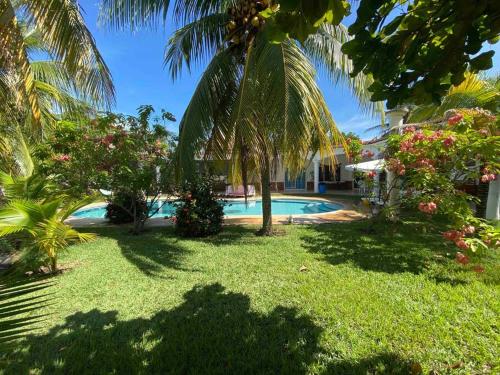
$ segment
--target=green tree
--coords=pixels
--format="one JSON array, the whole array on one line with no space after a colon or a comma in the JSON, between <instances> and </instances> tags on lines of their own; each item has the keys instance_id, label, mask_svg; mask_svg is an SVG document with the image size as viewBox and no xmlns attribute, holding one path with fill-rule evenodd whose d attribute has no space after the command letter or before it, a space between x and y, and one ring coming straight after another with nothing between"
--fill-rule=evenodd
<instances>
[{"instance_id":1,"label":"green tree","mask_svg":"<svg viewBox=\"0 0 500 375\"><path fill-rule=\"evenodd\" d=\"M39 150L40 159L46 160L43 167L46 176L53 176L58 185L64 188L72 195L77 197L94 191L107 190L112 193L104 197L108 202L119 206L133 218L133 232L137 234L142 232L145 222L160 210L165 203L159 200L163 194L168 194L173 187L172 156L175 146L175 139L165 128L163 124L150 121L154 112L152 106L147 105L139 107L137 117L109 114L96 118L88 124L77 124L70 122L61 122L51 138L47 139L47 146ZM171 113L163 111L162 118L169 121L176 120ZM138 205L145 205L144 210ZM129 199L118 199L124 196ZM131 204L123 204L124 200Z\"/></svg>"},{"instance_id":2,"label":"green tree","mask_svg":"<svg viewBox=\"0 0 500 375\"><path fill-rule=\"evenodd\" d=\"M277 2L225 1L186 1L175 1L173 12L176 22L182 25L169 40L166 52L166 63L175 78L185 65L189 68L191 64L211 59L198 85L181 122L177 158L180 172L185 174L194 171L194 156L202 155L206 159L230 159L233 180L246 186L248 173L255 170L260 177L263 206L263 226L260 233L266 235L272 233L271 198L270 182L273 166L279 162L293 175L303 169L311 152L318 150L324 156L334 156L334 144L345 143L337 129L317 83L314 63L336 80L345 79L362 103L369 103L367 88L371 80L362 75L350 80L351 64L340 52L340 45L348 38L345 28L324 24L301 45L289 36L273 42L275 30L269 13L277 11ZM111 24L120 27L131 24L132 28L155 25L166 16L168 1L124 1L104 0L104 14Z\"/></svg>"},{"instance_id":3,"label":"green tree","mask_svg":"<svg viewBox=\"0 0 500 375\"><path fill-rule=\"evenodd\" d=\"M486 70L492 67L493 51L479 53L486 42L497 43L500 31L500 7L497 0L464 1L460 0L378 0L361 0L358 7L356 20L349 28L349 33L355 38L343 45L343 50L352 60L355 67L353 74L361 72L373 74L374 82L370 89L373 94L372 100L386 100L389 108L411 101L417 104L439 103L450 87L462 83L468 70L475 72Z\"/></svg>"}]
</instances>

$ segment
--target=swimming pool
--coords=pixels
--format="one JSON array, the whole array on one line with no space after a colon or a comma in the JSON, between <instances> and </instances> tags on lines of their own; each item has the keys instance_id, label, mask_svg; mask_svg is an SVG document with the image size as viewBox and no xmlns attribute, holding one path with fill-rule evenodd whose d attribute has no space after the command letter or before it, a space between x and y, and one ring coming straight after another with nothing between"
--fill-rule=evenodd
<instances>
[{"instance_id":1,"label":"swimming pool","mask_svg":"<svg viewBox=\"0 0 500 375\"><path fill-rule=\"evenodd\" d=\"M272 199L272 211L273 215L297 215L318 214L332 212L342 209L342 205L326 201L312 200ZM250 200L247 205L242 201L229 201L225 203L224 210L225 215L229 217L234 216L260 216L262 213L262 201L258 200ZM72 217L77 218L104 219L106 214L105 206L84 208L74 213ZM175 211L175 203L172 202L164 205L158 213L152 217L161 217L172 216Z\"/></svg>"}]
</instances>

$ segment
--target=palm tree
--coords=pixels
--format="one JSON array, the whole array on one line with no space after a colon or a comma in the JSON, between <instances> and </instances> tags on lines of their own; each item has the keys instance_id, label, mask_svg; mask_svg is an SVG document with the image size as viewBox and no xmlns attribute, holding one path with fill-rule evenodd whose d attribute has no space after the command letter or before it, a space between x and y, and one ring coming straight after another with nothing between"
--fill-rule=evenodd
<instances>
[{"instance_id":1,"label":"palm tree","mask_svg":"<svg viewBox=\"0 0 500 375\"><path fill-rule=\"evenodd\" d=\"M343 143L343 139L334 122L316 81L315 63L335 81L342 79L348 82L352 90L366 107L371 107L368 94L369 78L361 75L353 79L349 77L352 67L350 61L340 53L340 45L349 38L343 26L324 25L317 34L310 36L302 46L288 37L279 43L271 43L265 36L265 27L260 19L238 23L230 19L237 1L221 0L216 1L180 0L175 2L173 12L175 20L182 26L169 40L165 58L173 78L177 77L185 63L188 68L193 64L212 58L200 80L181 122L178 149L179 170L185 174L193 171L194 156L203 151L205 159L231 159L231 175L235 183L242 182L246 189L248 172L256 172L260 176L263 207L263 226L260 234L269 235L272 229L270 180L273 166L279 162L294 176L302 170L311 154L318 150L322 156L329 156L334 159L334 145ZM103 18L111 25L120 28L130 24L133 28L156 25L167 17L168 1L103 0Z\"/></svg>"},{"instance_id":2,"label":"palm tree","mask_svg":"<svg viewBox=\"0 0 500 375\"><path fill-rule=\"evenodd\" d=\"M3 102L9 104L8 108L0 108L1 112L10 116L10 120L27 107L28 119L39 128L42 124L42 120L49 96L64 108L69 104L68 91L54 91L55 82L77 91L80 97L93 104L98 103L108 106L114 101L114 89L109 70L96 47L94 39L86 27L77 2L70 0L0 0L0 95ZM34 63L29 58L35 42L37 47L42 47L56 64Z\"/></svg>"},{"instance_id":3,"label":"palm tree","mask_svg":"<svg viewBox=\"0 0 500 375\"><path fill-rule=\"evenodd\" d=\"M32 158L31 151L20 132L14 148L16 164L9 173L0 170L0 180L2 205L0 209L0 237L20 234L27 235L29 248L39 253L45 254L49 261L52 272L57 270L57 255L68 246L73 243L88 241L96 237L92 234L80 233L64 223L69 216L79 209L95 201L97 196L89 196L79 200L71 197L61 192L59 187L48 178L38 172L36 160Z\"/></svg>"},{"instance_id":4,"label":"palm tree","mask_svg":"<svg viewBox=\"0 0 500 375\"><path fill-rule=\"evenodd\" d=\"M92 202L94 200L89 198L78 201L72 201L61 197L54 199L41 201L33 200L11 200L5 206L0 209L0 237L14 234L23 233L28 234L30 243L32 249L45 255L49 261L51 272L57 272L57 260L59 253L73 243L86 242L94 238L96 235L89 233L80 233L64 222L69 216L77 210Z\"/></svg>"}]
</instances>

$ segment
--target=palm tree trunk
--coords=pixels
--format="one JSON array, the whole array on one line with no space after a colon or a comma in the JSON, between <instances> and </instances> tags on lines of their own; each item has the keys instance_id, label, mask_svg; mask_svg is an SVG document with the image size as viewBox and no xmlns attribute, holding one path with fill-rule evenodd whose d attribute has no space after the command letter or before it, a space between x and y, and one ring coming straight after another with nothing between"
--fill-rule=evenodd
<instances>
[{"instance_id":1,"label":"palm tree trunk","mask_svg":"<svg viewBox=\"0 0 500 375\"><path fill-rule=\"evenodd\" d=\"M268 236L272 235L272 227L271 194L270 167L270 163L268 158L265 158L262 164L261 169L261 184L262 204L263 222L262 227L259 231L258 234L262 236Z\"/></svg>"},{"instance_id":2,"label":"palm tree trunk","mask_svg":"<svg viewBox=\"0 0 500 375\"><path fill-rule=\"evenodd\" d=\"M51 264L50 267L51 273L56 273L57 269L57 257L55 256L50 259Z\"/></svg>"}]
</instances>

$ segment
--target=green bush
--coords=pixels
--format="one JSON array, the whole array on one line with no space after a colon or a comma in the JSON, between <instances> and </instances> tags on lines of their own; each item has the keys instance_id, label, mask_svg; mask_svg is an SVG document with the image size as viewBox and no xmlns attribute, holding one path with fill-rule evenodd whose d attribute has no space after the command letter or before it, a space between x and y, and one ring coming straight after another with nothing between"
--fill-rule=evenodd
<instances>
[{"instance_id":1,"label":"green bush","mask_svg":"<svg viewBox=\"0 0 500 375\"><path fill-rule=\"evenodd\" d=\"M137 211L137 217L141 217L147 215L147 203L144 198L137 197L133 197L129 194L125 193L117 193L112 202L108 203L106 207L106 217L111 223L116 224L123 224L130 223L134 222L134 218L133 214L134 210L134 202L135 204L135 208Z\"/></svg>"},{"instance_id":2,"label":"green bush","mask_svg":"<svg viewBox=\"0 0 500 375\"><path fill-rule=\"evenodd\" d=\"M213 180L209 177L198 177L183 184L180 190L180 198L176 210L176 215L175 220L177 233L184 237L203 237L219 233L222 229L224 214L223 210L224 202L220 201L214 192L214 185Z\"/></svg>"}]
</instances>

